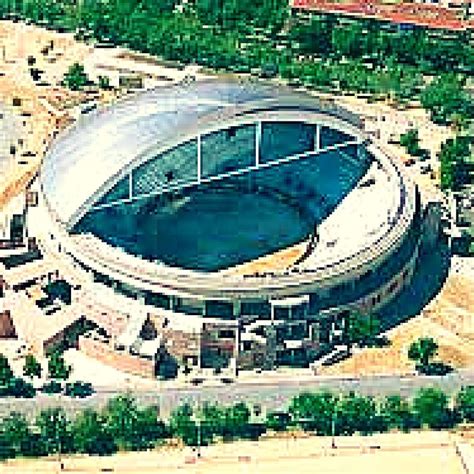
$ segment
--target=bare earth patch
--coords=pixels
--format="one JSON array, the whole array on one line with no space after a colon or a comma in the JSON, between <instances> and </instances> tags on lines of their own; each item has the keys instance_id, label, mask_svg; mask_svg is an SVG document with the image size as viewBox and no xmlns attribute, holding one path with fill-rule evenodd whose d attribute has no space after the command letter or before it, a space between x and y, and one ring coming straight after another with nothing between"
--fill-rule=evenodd
<instances>
[{"instance_id":1,"label":"bare earth patch","mask_svg":"<svg viewBox=\"0 0 474 474\"><path fill-rule=\"evenodd\" d=\"M342 374L361 375L407 373L414 371L414 363L407 358L408 348L412 342L421 337L431 337L436 340L439 345L439 359L457 368L465 367L474 365L474 282L466 276L451 274L447 279L441 291L433 301L419 315L389 331L387 335L391 342L390 347L378 349L365 349L355 353L351 358L329 367L322 367L319 372L323 374Z\"/></svg>"},{"instance_id":2,"label":"bare earth patch","mask_svg":"<svg viewBox=\"0 0 474 474\"><path fill-rule=\"evenodd\" d=\"M238 442L226 444L219 444L203 448L201 458L197 458L196 454L189 448L165 448L143 453L119 453L109 458L76 456L63 459L65 472L74 473L89 473L110 472L127 474L136 473L168 473L173 472L196 473L226 473L273 474L277 472L285 472L337 474L348 472L352 474L391 474L424 472L432 474L463 474L460 457L455 448L456 437L446 432L420 432L422 433L373 435L369 437L354 436L345 438L336 438L337 449L330 449L331 438L323 438L304 436L262 440L257 442ZM33 474L58 472L59 462L53 458L35 461L29 460L20 460L10 461L2 466L2 473L8 474L12 473ZM471 447L465 444L465 453Z\"/></svg>"}]
</instances>

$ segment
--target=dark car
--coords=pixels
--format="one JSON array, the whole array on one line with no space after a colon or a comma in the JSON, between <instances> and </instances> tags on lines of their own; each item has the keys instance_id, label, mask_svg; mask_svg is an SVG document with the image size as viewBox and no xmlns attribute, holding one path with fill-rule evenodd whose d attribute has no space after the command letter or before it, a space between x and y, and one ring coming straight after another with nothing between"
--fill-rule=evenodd
<instances>
[{"instance_id":1,"label":"dark car","mask_svg":"<svg viewBox=\"0 0 474 474\"><path fill-rule=\"evenodd\" d=\"M91 383L77 381L72 383L67 383L65 388L64 393L67 396L73 397L84 398L91 396L94 392L94 390Z\"/></svg>"}]
</instances>

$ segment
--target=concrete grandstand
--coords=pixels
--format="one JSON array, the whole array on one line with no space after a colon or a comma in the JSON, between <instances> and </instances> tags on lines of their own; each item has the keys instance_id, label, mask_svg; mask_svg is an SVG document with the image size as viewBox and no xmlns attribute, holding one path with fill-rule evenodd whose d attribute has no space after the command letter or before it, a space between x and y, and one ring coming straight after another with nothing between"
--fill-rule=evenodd
<instances>
[{"instance_id":1,"label":"concrete grandstand","mask_svg":"<svg viewBox=\"0 0 474 474\"><path fill-rule=\"evenodd\" d=\"M44 258L55 257L62 278L73 280L72 312L96 325L93 329L79 337L79 346L87 353L140 374L153 376L165 359L173 358L180 366L239 369L309 363L339 342L345 317L352 311L373 312L396 296L412 277L422 234L422 210L418 192L395 161L365 134L360 118L335 105L289 89L258 83L218 79L192 82L144 92L83 117L56 140L45 157L40 174L29 192L38 192L38 202L27 210L27 233L35 238Z\"/></svg>"}]
</instances>

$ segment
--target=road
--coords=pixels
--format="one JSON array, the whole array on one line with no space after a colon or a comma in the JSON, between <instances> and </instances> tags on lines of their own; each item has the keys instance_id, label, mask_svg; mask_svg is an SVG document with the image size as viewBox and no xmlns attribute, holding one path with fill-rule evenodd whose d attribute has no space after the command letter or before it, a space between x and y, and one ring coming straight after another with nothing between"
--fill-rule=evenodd
<instances>
[{"instance_id":1,"label":"road","mask_svg":"<svg viewBox=\"0 0 474 474\"><path fill-rule=\"evenodd\" d=\"M293 396L305 390L315 391L324 389L342 393L352 392L379 397L391 394L398 394L409 397L422 387L438 387L449 394L456 393L461 387L474 384L474 368L460 370L443 377L414 376L410 377L388 376L379 376L356 378L328 378L316 377L312 378L265 381L265 375L261 376L262 381L240 382L229 385L186 387L172 387L163 385L155 391L149 390L132 390L139 403L159 406L162 417L166 418L177 405L187 402L194 404L201 404L205 401L214 401L225 404L243 401L251 405L258 404L265 410L285 408ZM41 409L59 405L71 413L86 407L99 408L105 405L110 398L121 392L98 388L94 395L86 399L72 399L68 397L40 395L33 399L14 399L8 398L0 399L0 417L12 411L18 411L34 417Z\"/></svg>"}]
</instances>

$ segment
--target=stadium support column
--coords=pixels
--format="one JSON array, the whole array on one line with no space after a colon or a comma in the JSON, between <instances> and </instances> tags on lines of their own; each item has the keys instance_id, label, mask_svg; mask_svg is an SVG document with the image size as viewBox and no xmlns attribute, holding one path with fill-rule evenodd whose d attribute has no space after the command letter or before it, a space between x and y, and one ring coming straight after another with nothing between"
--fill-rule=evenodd
<instances>
[{"instance_id":1,"label":"stadium support column","mask_svg":"<svg viewBox=\"0 0 474 474\"><path fill-rule=\"evenodd\" d=\"M133 195L133 186L132 175L132 171L130 171L129 176L129 198L132 199Z\"/></svg>"},{"instance_id":2,"label":"stadium support column","mask_svg":"<svg viewBox=\"0 0 474 474\"><path fill-rule=\"evenodd\" d=\"M258 167L260 163L260 148L262 133L262 122L257 120L256 124L255 145L255 165Z\"/></svg>"},{"instance_id":3,"label":"stadium support column","mask_svg":"<svg viewBox=\"0 0 474 474\"><path fill-rule=\"evenodd\" d=\"M314 147L315 151L320 151L321 149L321 125L317 124L316 124L315 128Z\"/></svg>"},{"instance_id":4,"label":"stadium support column","mask_svg":"<svg viewBox=\"0 0 474 474\"><path fill-rule=\"evenodd\" d=\"M241 326L240 321L237 321L237 324L235 330L234 350L233 353L233 368L234 376L238 377L238 364L240 349L240 342L241 336L240 332L241 330Z\"/></svg>"},{"instance_id":5,"label":"stadium support column","mask_svg":"<svg viewBox=\"0 0 474 474\"><path fill-rule=\"evenodd\" d=\"M240 318L241 314L241 301L239 300L234 300L233 303L233 317L236 319Z\"/></svg>"},{"instance_id":6,"label":"stadium support column","mask_svg":"<svg viewBox=\"0 0 474 474\"><path fill-rule=\"evenodd\" d=\"M202 168L202 164L201 145L201 134L198 134L197 137L197 179L199 184L201 182Z\"/></svg>"}]
</instances>

